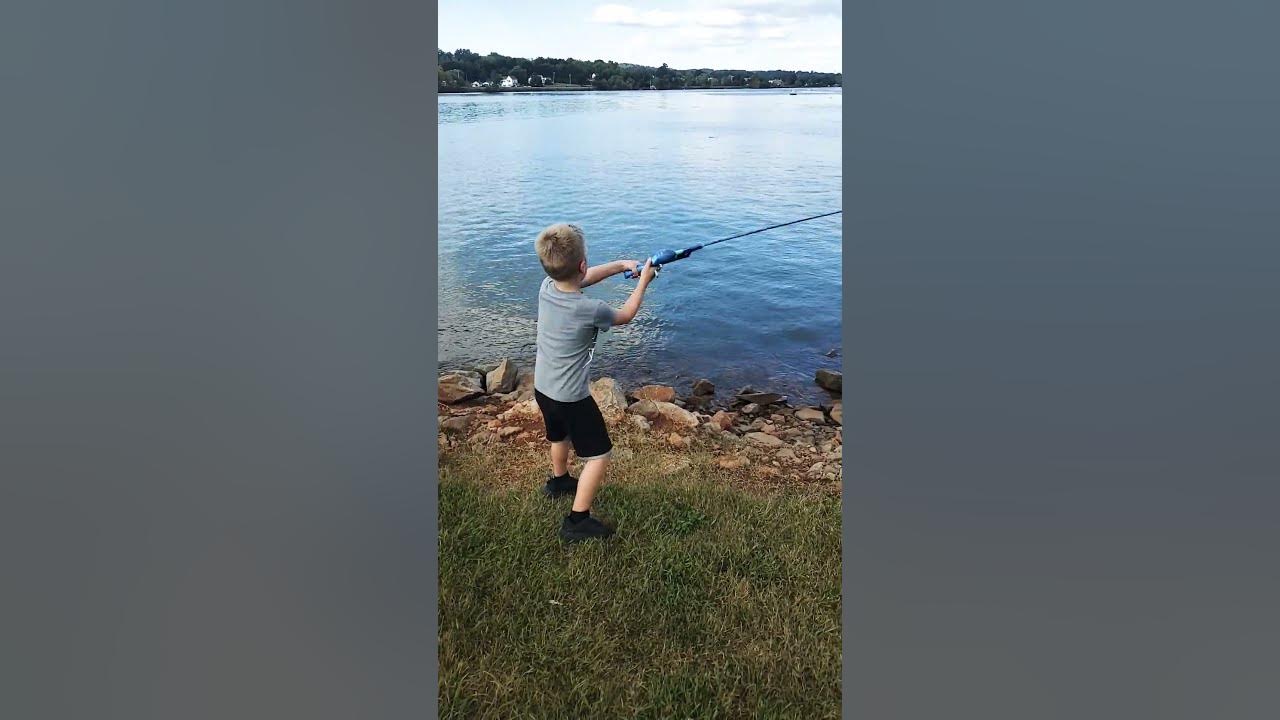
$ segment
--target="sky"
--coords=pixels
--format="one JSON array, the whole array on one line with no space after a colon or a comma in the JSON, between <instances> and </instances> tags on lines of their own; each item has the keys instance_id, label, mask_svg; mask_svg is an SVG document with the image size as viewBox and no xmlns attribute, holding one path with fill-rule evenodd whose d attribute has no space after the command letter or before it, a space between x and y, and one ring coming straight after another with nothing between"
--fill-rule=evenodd
<instances>
[{"instance_id":1,"label":"sky","mask_svg":"<svg viewBox=\"0 0 1280 720\"><path fill-rule=\"evenodd\" d=\"M438 48L448 51L463 48L482 54L494 52L513 57L550 57L613 61L658 66L664 62L676 69L696 68L841 72L841 0L638 0L627 4L576 0L546 4L524 3L513 0L439 0Z\"/></svg>"}]
</instances>

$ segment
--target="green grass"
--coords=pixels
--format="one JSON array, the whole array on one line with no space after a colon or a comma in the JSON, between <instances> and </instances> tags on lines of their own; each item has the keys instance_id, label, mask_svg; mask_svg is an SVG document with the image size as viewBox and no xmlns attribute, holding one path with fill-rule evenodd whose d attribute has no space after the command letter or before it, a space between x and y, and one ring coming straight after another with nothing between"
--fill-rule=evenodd
<instances>
[{"instance_id":1,"label":"green grass","mask_svg":"<svg viewBox=\"0 0 1280 720\"><path fill-rule=\"evenodd\" d=\"M444 718L836 718L840 708L840 497L779 488L765 494L737 489L716 476L704 457L692 452L692 466L665 478L646 452L614 466L619 470L597 499L594 512L616 523L619 535L604 543L562 544L555 535L570 500L549 501L535 493L545 475L539 464L513 463L498 450L448 452L440 471L440 710ZM522 461L536 450L529 446L520 452Z\"/></svg>"}]
</instances>

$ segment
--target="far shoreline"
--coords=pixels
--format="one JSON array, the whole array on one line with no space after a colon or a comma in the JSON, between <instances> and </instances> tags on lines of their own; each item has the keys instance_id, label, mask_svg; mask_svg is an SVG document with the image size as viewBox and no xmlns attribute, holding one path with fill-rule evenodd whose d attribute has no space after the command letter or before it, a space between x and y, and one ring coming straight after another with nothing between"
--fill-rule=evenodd
<instances>
[{"instance_id":1,"label":"far shoreline","mask_svg":"<svg viewBox=\"0 0 1280 720\"><path fill-rule=\"evenodd\" d=\"M762 87L758 88L734 86L688 87L649 90L637 88L627 89L602 89L586 86L533 87L525 86L506 88L460 88L438 89L438 94L490 94L513 93L555 93L578 92L600 92L604 93L621 92L666 92L716 90L739 90L756 91L771 90L786 91L839 89L843 86Z\"/></svg>"}]
</instances>

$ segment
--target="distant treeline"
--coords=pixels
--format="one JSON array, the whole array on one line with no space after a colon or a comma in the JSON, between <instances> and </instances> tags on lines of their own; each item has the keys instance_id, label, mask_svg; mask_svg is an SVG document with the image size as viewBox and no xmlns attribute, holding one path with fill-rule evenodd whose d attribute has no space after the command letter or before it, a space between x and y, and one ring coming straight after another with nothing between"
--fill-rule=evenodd
<instances>
[{"instance_id":1,"label":"distant treeline","mask_svg":"<svg viewBox=\"0 0 1280 720\"><path fill-rule=\"evenodd\" d=\"M713 87L829 87L842 85L842 74L776 70L763 71L697 69L680 70L669 68L665 62L659 68L599 60L589 61L538 57L533 59L509 57L496 53L481 55L466 49L459 49L452 52L438 51L438 81L441 89L461 89L477 82L498 85L509 75L522 86L540 87L554 83L590 86L600 90L669 89Z\"/></svg>"}]
</instances>

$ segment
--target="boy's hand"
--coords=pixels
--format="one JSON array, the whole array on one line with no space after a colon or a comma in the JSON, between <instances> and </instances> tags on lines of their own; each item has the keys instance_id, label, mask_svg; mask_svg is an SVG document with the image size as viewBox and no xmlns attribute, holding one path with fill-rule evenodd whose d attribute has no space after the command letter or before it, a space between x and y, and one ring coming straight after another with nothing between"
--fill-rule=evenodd
<instances>
[{"instance_id":1,"label":"boy's hand","mask_svg":"<svg viewBox=\"0 0 1280 720\"><path fill-rule=\"evenodd\" d=\"M633 260L621 260L620 263L624 272L630 273L633 276L638 274L639 263Z\"/></svg>"},{"instance_id":2,"label":"boy's hand","mask_svg":"<svg viewBox=\"0 0 1280 720\"><path fill-rule=\"evenodd\" d=\"M641 273L641 281L646 282L646 283L652 281L656 275L656 268L652 266L651 260L646 260Z\"/></svg>"}]
</instances>

